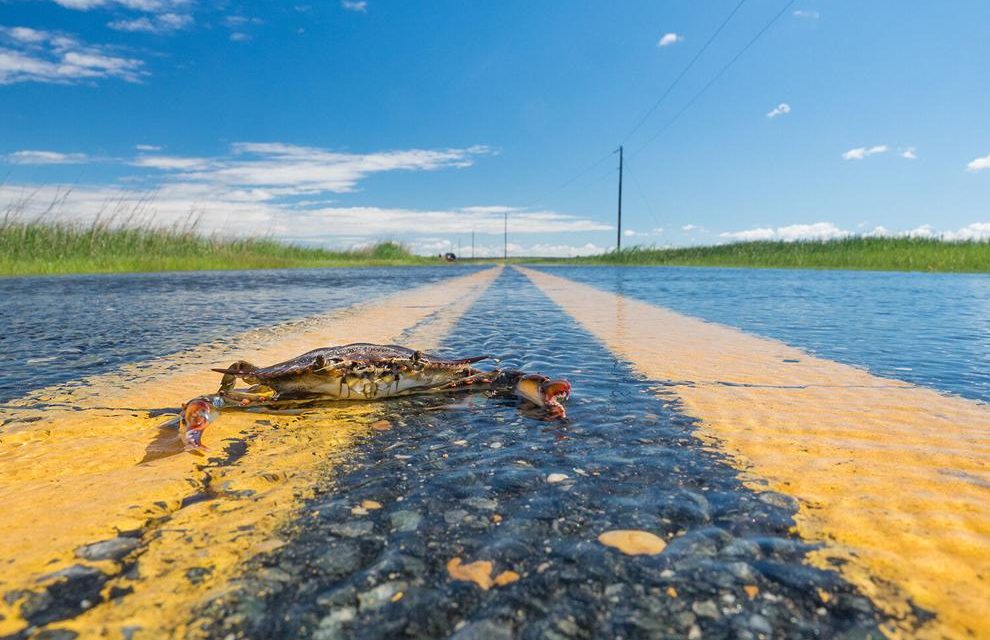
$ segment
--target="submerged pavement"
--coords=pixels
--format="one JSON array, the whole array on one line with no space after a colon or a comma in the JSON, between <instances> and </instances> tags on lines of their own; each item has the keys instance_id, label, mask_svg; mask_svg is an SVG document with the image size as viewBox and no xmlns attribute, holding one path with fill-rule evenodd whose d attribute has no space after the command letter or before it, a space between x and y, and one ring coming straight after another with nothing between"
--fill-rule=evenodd
<instances>
[{"instance_id":1,"label":"submerged pavement","mask_svg":"<svg viewBox=\"0 0 990 640\"><path fill-rule=\"evenodd\" d=\"M755 487L766 486L798 498L797 530L803 539L826 544L809 557L816 567L836 567L894 619L888 632L933 637L979 637L990 633L990 407L983 403L940 393L905 382L873 376L861 369L812 356L792 347L538 271L526 269L525 274L556 303L641 374L657 382L657 395L678 399L686 413L700 420L700 433L710 445L729 454Z\"/></svg>"},{"instance_id":2,"label":"submerged pavement","mask_svg":"<svg viewBox=\"0 0 990 640\"><path fill-rule=\"evenodd\" d=\"M0 484L9 517L0 522L0 637L234 637L541 637L856 637L978 634L985 575L985 515L975 503L987 489L985 407L887 379L882 390L867 374L784 346L535 271L493 269L137 366L71 387L42 390L0 416ZM216 386L210 367L243 357L270 363L321 345L357 341L395 342L462 355L494 353L501 365L570 379L575 387L566 422L547 422L511 398L433 397L355 404L293 417L226 413L204 437L217 453L206 460L168 450L170 438L155 440L157 412ZM871 391L890 392L891 411L872 411ZM927 597L938 583L953 597ZM922 427L935 420L943 437Z\"/></svg>"}]
</instances>

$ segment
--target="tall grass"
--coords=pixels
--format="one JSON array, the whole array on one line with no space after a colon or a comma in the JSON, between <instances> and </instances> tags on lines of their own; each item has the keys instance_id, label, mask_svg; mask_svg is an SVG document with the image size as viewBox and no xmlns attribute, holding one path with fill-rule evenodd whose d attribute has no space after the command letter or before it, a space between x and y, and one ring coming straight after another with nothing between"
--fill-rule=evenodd
<instances>
[{"instance_id":1,"label":"tall grass","mask_svg":"<svg viewBox=\"0 0 990 640\"><path fill-rule=\"evenodd\" d=\"M771 241L736 243L723 245L664 249L635 247L596 256L577 258L571 262L594 264L703 266L781 268L839 269L948 272L990 272L990 241L953 242L921 238L850 237L836 240L791 242Z\"/></svg>"},{"instance_id":2,"label":"tall grass","mask_svg":"<svg viewBox=\"0 0 990 640\"><path fill-rule=\"evenodd\" d=\"M266 238L229 238L216 235L208 236L197 232L197 221L194 216L181 223L165 227L109 216L86 224L46 220L44 216L26 220L9 212L0 221L0 276L51 274L278 268L297 267L354 266L425 264L432 260L413 255L406 247L394 242L383 242L361 250L336 251L298 246Z\"/></svg>"}]
</instances>

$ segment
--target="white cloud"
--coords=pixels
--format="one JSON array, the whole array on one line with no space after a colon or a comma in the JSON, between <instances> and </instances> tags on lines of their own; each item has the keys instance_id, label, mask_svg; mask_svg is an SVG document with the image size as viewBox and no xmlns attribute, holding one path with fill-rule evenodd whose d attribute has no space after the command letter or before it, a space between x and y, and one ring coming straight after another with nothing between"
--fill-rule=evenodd
<instances>
[{"instance_id":1,"label":"white cloud","mask_svg":"<svg viewBox=\"0 0 990 640\"><path fill-rule=\"evenodd\" d=\"M942 234L942 238L947 240L956 241L990 240L990 222L985 222L981 223L972 223L956 231L947 232Z\"/></svg>"},{"instance_id":2,"label":"white cloud","mask_svg":"<svg viewBox=\"0 0 990 640\"><path fill-rule=\"evenodd\" d=\"M5 157L6 162L13 164L30 164L35 165L58 164L76 164L84 162L88 159L85 154L77 153L66 153L38 150L22 150L10 154Z\"/></svg>"},{"instance_id":3,"label":"white cloud","mask_svg":"<svg viewBox=\"0 0 990 640\"><path fill-rule=\"evenodd\" d=\"M681 227L681 230L685 232L690 232L701 229L701 228L693 224L686 224Z\"/></svg>"},{"instance_id":4,"label":"white cloud","mask_svg":"<svg viewBox=\"0 0 990 640\"><path fill-rule=\"evenodd\" d=\"M934 229L931 225L926 224L898 234L896 235L913 238L932 238L937 236L937 235Z\"/></svg>"},{"instance_id":5,"label":"white cloud","mask_svg":"<svg viewBox=\"0 0 990 640\"><path fill-rule=\"evenodd\" d=\"M668 32L663 35L659 40L657 44L658 47L666 47L675 44L684 40L684 36L673 32Z\"/></svg>"},{"instance_id":6,"label":"white cloud","mask_svg":"<svg viewBox=\"0 0 990 640\"><path fill-rule=\"evenodd\" d=\"M790 242L804 240L825 240L841 238L851 235L848 231L843 230L831 223L821 222L812 224L797 224L774 228L757 228L735 232L724 232L719 234L720 237L742 242L776 240Z\"/></svg>"},{"instance_id":7,"label":"white cloud","mask_svg":"<svg viewBox=\"0 0 990 640\"><path fill-rule=\"evenodd\" d=\"M192 210L202 214L198 231L231 235L268 233L283 240L338 246L360 240L372 241L391 238L414 239L418 236L455 235L465 237L474 231L481 239L485 234L498 238L497 247L500 256L503 219L502 206L480 206L449 209L414 209L365 206L321 206L303 209L278 200L278 194L262 189L238 189L206 184L173 183L162 185L152 191L111 187L72 187L57 215L68 220L88 222L100 215L106 219L109 205L122 219L137 209L152 223L166 225L184 221ZM555 211L512 209L509 221L509 237L538 236L566 232L610 231L609 225ZM0 186L0 211L24 201L26 192L35 196L24 207L24 216L38 215L67 191L55 186L38 187L8 184ZM563 244L536 244L518 248L518 252L541 251L540 255L563 255L583 249Z\"/></svg>"},{"instance_id":8,"label":"white cloud","mask_svg":"<svg viewBox=\"0 0 990 640\"><path fill-rule=\"evenodd\" d=\"M6 30L7 35L13 40L24 43L41 43L48 39L50 35L46 32L25 27L13 27Z\"/></svg>"},{"instance_id":9,"label":"white cloud","mask_svg":"<svg viewBox=\"0 0 990 640\"><path fill-rule=\"evenodd\" d=\"M249 41L251 37L247 34L242 32L232 32L229 37L230 40L236 42L242 42Z\"/></svg>"},{"instance_id":10,"label":"white cloud","mask_svg":"<svg viewBox=\"0 0 990 640\"><path fill-rule=\"evenodd\" d=\"M144 16L133 19L123 19L110 22L106 25L115 30L127 32L143 32L159 34L165 34L188 28L193 24L193 18L190 14L162 13L150 17Z\"/></svg>"},{"instance_id":11,"label":"white cloud","mask_svg":"<svg viewBox=\"0 0 990 640\"><path fill-rule=\"evenodd\" d=\"M0 85L24 82L36 82L70 84L104 78L115 78L136 83L144 74L142 61L120 55L114 47L85 44L70 36L59 33L16 27L12 28L0 27Z\"/></svg>"},{"instance_id":12,"label":"white cloud","mask_svg":"<svg viewBox=\"0 0 990 640\"><path fill-rule=\"evenodd\" d=\"M759 228L736 232L720 233L720 237L738 241L775 240L786 241L811 240L828 240L854 236L849 232L841 229L830 223L818 223L809 225L793 225L775 228ZM939 239L952 242L967 241L990 241L990 222L975 222L956 230L939 232L931 224L924 224L908 230L893 232L883 226L875 226L870 232L864 233L859 237L894 237L928 239Z\"/></svg>"},{"instance_id":13,"label":"white cloud","mask_svg":"<svg viewBox=\"0 0 990 640\"><path fill-rule=\"evenodd\" d=\"M146 156L140 156L131 162L134 166L165 170L191 170L204 169L210 166L210 161L203 158L168 156L157 155L153 156L148 155Z\"/></svg>"},{"instance_id":14,"label":"white cloud","mask_svg":"<svg viewBox=\"0 0 990 640\"><path fill-rule=\"evenodd\" d=\"M393 171L429 171L450 168L464 168L473 165L477 157L493 153L488 147L476 146L466 148L430 150L418 149L388 151L362 154L337 152L316 148L277 143L237 143L232 146L233 155L214 159L143 156L134 161L138 166L179 171L175 179L221 185L247 187L281 187L299 193L333 192L341 193L354 191L359 181L372 174Z\"/></svg>"},{"instance_id":15,"label":"white cloud","mask_svg":"<svg viewBox=\"0 0 990 640\"><path fill-rule=\"evenodd\" d=\"M660 227L657 227L652 229L650 233L654 235L660 235L664 233L664 228Z\"/></svg>"},{"instance_id":16,"label":"white cloud","mask_svg":"<svg viewBox=\"0 0 990 640\"><path fill-rule=\"evenodd\" d=\"M624 237L632 237L637 235L637 234L634 230L628 229L623 232Z\"/></svg>"},{"instance_id":17,"label":"white cloud","mask_svg":"<svg viewBox=\"0 0 990 640\"><path fill-rule=\"evenodd\" d=\"M87 11L94 8L111 7L116 7L138 11L151 12L166 12L191 5L193 0L53 0L61 6L70 9Z\"/></svg>"},{"instance_id":18,"label":"white cloud","mask_svg":"<svg viewBox=\"0 0 990 640\"><path fill-rule=\"evenodd\" d=\"M908 147L899 154L902 158L913 160L918 158L915 147Z\"/></svg>"},{"instance_id":19,"label":"white cloud","mask_svg":"<svg viewBox=\"0 0 990 640\"><path fill-rule=\"evenodd\" d=\"M871 147L862 147L850 149L842 154L842 158L846 160L861 160L868 156L887 152L890 148L886 145L876 145Z\"/></svg>"},{"instance_id":20,"label":"white cloud","mask_svg":"<svg viewBox=\"0 0 990 640\"><path fill-rule=\"evenodd\" d=\"M363 0L342 0L341 5L344 9L352 11L361 12L367 12L367 1Z\"/></svg>"},{"instance_id":21,"label":"white cloud","mask_svg":"<svg viewBox=\"0 0 990 640\"><path fill-rule=\"evenodd\" d=\"M152 152L161 151L162 147L157 145L143 144L138 144L134 146L137 151Z\"/></svg>"},{"instance_id":22,"label":"white cloud","mask_svg":"<svg viewBox=\"0 0 990 640\"><path fill-rule=\"evenodd\" d=\"M775 231L771 228L756 228L747 230L735 232L722 232L718 236L729 239L746 242L771 240L776 239Z\"/></svg>"},{"instance_id":23,"label":"white cloud","mask_svg":"<svg viewBox=\"0 0 990 640\"><path fill-rule=\"evenodd\" d=\"M264 23L264 20L256 17L250 17L239 15L230 15L225 17L223 21L225 25L231 28L238 28L247 25L259 25Z\"/></svg>"},{"instance_id":24,"label":"white cloud","mask_svg":"<svg viewBox=\"0 0 990 640\"><path fill-rule=\"evenodd\" d=\"M974 172L987 169L990 169L990 155L982 157L978 157L967 164L967 171Z\"/></svg>"},{"instance_id":25,"label":"white cloud","mask_svg":"<svg viewBox=\"0 0 990 640\"><path fill-rule=\"evenodd\" d=\"M816 20L820 18L820 12L813 10L795 10L793 13L794 16L798 18L809 19Z\"/></svg>"},{"instance_id":26,"label":"white cloud","mask_svg":"<svg viewBox=\"0 0 990 640\"><path fill-rule=\"evenodd\" d=\"M771 119L782 115L790 113L791 109L790 105L786 103L781 103L765 115Z\"/></svg>"}]
</instances>

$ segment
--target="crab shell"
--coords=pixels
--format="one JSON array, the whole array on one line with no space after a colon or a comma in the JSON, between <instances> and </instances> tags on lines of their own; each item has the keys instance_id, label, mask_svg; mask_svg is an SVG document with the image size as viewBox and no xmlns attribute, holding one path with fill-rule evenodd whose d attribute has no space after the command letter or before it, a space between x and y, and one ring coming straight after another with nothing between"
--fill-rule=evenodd
<instances>
[{"instance_id":1,"label":"crab shell","mask_svg":"<svg viewBox=\"0 0 990 640\"><path fill-rule=\"evenodd\" d=\"M342 399L377 399L411 394L431 389L451 388L471 383L474 379L485 375L469 366L490 356L481 356L459 359L447 359L396 345L380 345L365 343L356 343L343 346L316 349L284 362L265 367L258 367L241 361L226 369L213 369L226 375L222 387L231 388L235 379L239 378L250 384L263 385L276 391L280 397L312 395Z\"/></svg>"}]
</instances>

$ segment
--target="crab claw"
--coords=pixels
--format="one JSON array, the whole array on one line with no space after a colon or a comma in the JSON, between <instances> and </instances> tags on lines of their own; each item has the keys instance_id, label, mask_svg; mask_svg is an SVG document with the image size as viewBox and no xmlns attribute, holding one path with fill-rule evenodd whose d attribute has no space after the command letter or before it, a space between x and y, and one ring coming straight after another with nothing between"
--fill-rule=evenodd
<instances>
[{"instance_id":1,"label":"crab claw","mask_svg":"<svg viewBox=\"0 0 990 640\"><path fill-rule=\"evenodd\" d=\"M202 444L202 434L204 429L219 416L219 410L215 402L209 398L199 396L183 405L180 416L180 438L187 450L201 452L207 450L206 446Z\"/></svg>"},{"instance_id":2,"label":"crab claw","mask_svg":"<svg viewBox=\"0 0 990 640\"><path fill-rule=\"evenodd\" d=\"M571 386L567 380L552 380L543 375L530 374L521 376L515 385L515 394L547 410L550 416L558 418L566 418L566 410L560 402L561 398L566 400L570 396Z\"/></svg>"},{"instance_id":3,"label":"crab claw","mask_svg":"<svg viewBox=\"0 0 990 640\"><path fill-rule=\"evenodd\" d=\"M542 384L540 390L543 397L544 405L552 416L562 418L566 417L566 411L559 399L565 400L569 399L571 391L571 384L565 380L552 380Z\"/></svg>"}]
</instances>

